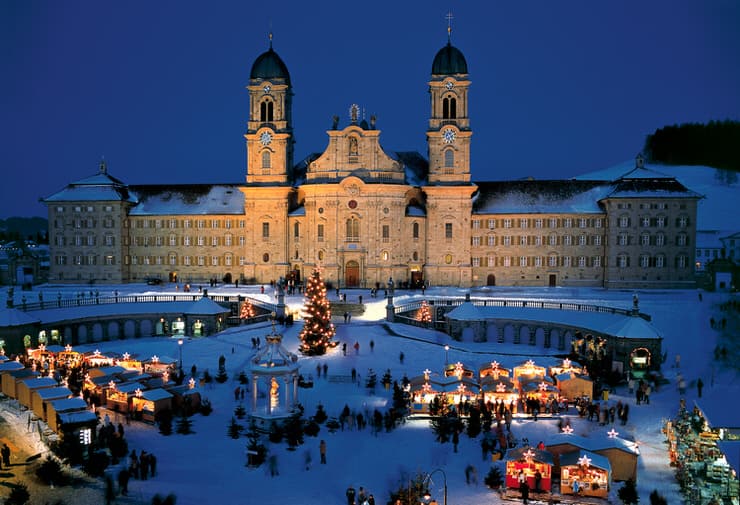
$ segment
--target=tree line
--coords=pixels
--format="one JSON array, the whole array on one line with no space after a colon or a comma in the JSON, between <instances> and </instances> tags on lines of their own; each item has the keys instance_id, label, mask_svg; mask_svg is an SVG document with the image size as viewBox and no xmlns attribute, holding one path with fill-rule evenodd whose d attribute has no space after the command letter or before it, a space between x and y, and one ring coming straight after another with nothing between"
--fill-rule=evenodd
<instances>
[{"instance_id":1,"label":"tree line","mask_svg":"<svg viewBox=\"0 0 740 505\"><path fill-rule=\"evenodd\" d=\"M713 121L706 123L684 123L680 125L665 126L648 135L645 142L644 149L649 161L673 165L703 165L736 171L740 171L740 121L731 120Z\"/></svg>"}]
</instances>

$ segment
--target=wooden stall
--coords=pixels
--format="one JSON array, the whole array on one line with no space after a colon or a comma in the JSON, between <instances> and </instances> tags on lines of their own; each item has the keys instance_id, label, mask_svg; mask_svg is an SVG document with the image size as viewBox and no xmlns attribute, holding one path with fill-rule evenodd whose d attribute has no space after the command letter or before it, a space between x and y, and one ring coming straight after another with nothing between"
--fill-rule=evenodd
<instances>
[{"instance_id":1,"label":"wooden stall","mask_svg":"<svg viewBox=\"0 0 740 505\"><path fill-rule=\"evenodd\" d=\"M611 469L609 461L606 457L584 450L579 450L560 455L560 492L564 495L590 496L604 499L608 497L611 480Z\"/></svg>"},{"instance_id":2,"label":"wooden stall","mask_svg":"<svg viewBox=\"0 0 740 505\"><path fill-rule=\"evenodd\" d=\"M588 377L571 372L555 375L555 380L561 396L571 402L578 398L586 397L590 400L593 399L593 381Z\"/></svg>"},{"instance_id":3,"label":"wooden stall","mask_svg":"<svg viewBox=\"0 0 740 505\"><path fill-rule=\"evenodd\" d=\"M47 403L51 401L62 399L70 397L72 393L70 389L63 386L53 387L33 390L31 394L31 408L36 416L45 421L47 417Z\"/></svg>"},{"instance_id":4,"label":"wooden stall","mask_svg":"<svg viewBox=\"0 0 740 505\"><path fill-rule=\"evenodd\" d=\"M71 398L56 400L47 402L46 413L46 418L45 420L50 429L57 433L61 433L60 428L60 415L75 412L84 411L88 410L86 402L80 397Z\"/></svg>"},{"instance_id":5,"label":"wooden stall","mask_svg":"<svg viewBox=\"0 0 740 505\"><path fill-rule=\"evenodd\" d=\"M519 394L515 383L506 376L499 374L497 379L495 375L487 375L480 379L481 392L482 392L484 401L494 403L501 401L506 405L513 403L516 410L516 404Z\"/></svg>"},{"instance_id":6,"label":"wooden stall","mask_svg":"<svg viewBox=\"0 0 740 505\"><path fill-rule=\"evenodd\" d=\"M515 382L519 382L525 378L527 382L536 380L540 380L546 377L546 368L535 364L534 360L529 360L513 368L513 377Z\"/></svg>"},{"instance_id":7,"label":"wooden stall","mask_svg":"<svg viewBox=\"0 0 740 505\"><path fill-rule=\"evenodd\" d=\"M546 450L553 455L554 469L556 473L560 473L560 455L570 453L591 447L588 439L579 435L563 433L560 433L554 434L545 439Z\"/></svg>"},{"instance_id":8,"label":"wooden stall","mask_svg":"<svg viewBox=\"0 0 740 505\"><path fill-rule=\"evenodd\" d=\"M508 450L505 457L506 467L505 488L519 489L519 476L521 471L524 476L530 489L534 491L537 487L535 481L539 472L540 477L540 490L546 492L551 492L551 487L553 460L552 455L546 451L537 450L530 447L522 447Z\"/></svg>"},{"instance_id":9,"label":"wooden stall","mask_svg":"<svg viewBox=\"0 0 740 505\"><path fill-rule=\"evenodd\" d=\"M136 381L131 381L118 384L113 388L108 389L106 397L106 407L116 412L127 413L133 404L132 399L138 390L142 391L146 389L146 386Z\"/></svg>"},{"instance_id":10,"label":"wooden stall","mask_svg":"<svg viewBox=\"0 0 740 505\"><path fill-rule=\"evenodd\" d=\"M16 398L16 381L19 376L25 378L32 374L39 375L37 373L25 368L23 364L14 360L0 362L0 386L2 389L2 393L12 398Z\"/></svg>"},{"instance_id":11,"label":"wooden stall","mask_svg":"<svg viewBox=\"0 0 740 505\"><path fill-rule=\"evenodd\" d=\"M19 381L17 385L17 398L20 404L28 408L31 408L31 392L38 389L58 387L59 385L55 379L47 377L38 377L36 378L27 378Z\"/></svg>"},{"instance_id":12,"label":"wooden stall","mask_svg":"<svg viewBox=\"0 0 740 505\"><path fill-rule=\"evenodd\" d=\"M616 481L637 480L637 474L639 451L635 443L618 437L611 438L602 436L589 439L590 445L587 449L597 454L607 457L611 467L612 480Z\"/></svg>"},{"instance_id":13,"label":"wooden stall","mask_svg":"<svg viewBox=\"0 0 740 505\"><path fill-rule=\"evenodd\" d=\"M179 412L189 416L199 411L201 404L201 396L200 392L197 388L191 387L187 384L176 386L169 388L168 390L173 396L173 406L176 412Z\"/></svg>"},{"instance_id":14,"label":"wooden stall","mask_svg":"<svg viewBox=\"0 0 740 505\"><path fill-rule=\"evenodd\" d=\"M164 389L159 388L140 392L134 395L132 399L133 407L136 418L149 422L155 422L157 416L160 412L172 409L172 403L173 395Z\"/></svg>"}]
</instances>

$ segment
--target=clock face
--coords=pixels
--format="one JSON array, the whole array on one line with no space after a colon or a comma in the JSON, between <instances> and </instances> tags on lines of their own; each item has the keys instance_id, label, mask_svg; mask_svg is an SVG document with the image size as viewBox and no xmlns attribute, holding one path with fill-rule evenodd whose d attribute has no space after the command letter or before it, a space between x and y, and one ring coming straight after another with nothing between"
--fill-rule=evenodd
<instances>
[{"instance_id":1,"label":"clock face","mask_svg":"<svg viewBox=\"0 0 740 505\"><path fill-rule=\"evenodd\" d=\"M267 85L265 85L263 89L264 93L270 93L271 89L271 87L268 83Z\"/></svg>"},{"instance_id":2,"label":"clock face","mask_svg":"<svg viewBox=\"0 0 740 505\"><path fill-rule=\"evenodd\" d=\"M450 128L448 128L443 131L443 136L445 143L449 144L453 143L456 137L456 131Z\"/></svg>"},{"instance_id":3,"label":"clock face","mask_svg":"<svg viewBox=\"0 0 740 505\"><path fill-rule=\"evenodd\" d=\"M264 145L266 146L270 144L272 140L272 135L268 132L263 132L260 137L260 142Z\"/></svg>"},{"instance_id":4,"label":"clock face","mask_svg":"<svg viewBox=\"0 0 740 505\"><path fill-rule=\"evenodd\" d=\"M451 90L454 86L454 83L451 81L447 81L445 85L445 86L447 90Z\"/></svg>"}]
</instances>

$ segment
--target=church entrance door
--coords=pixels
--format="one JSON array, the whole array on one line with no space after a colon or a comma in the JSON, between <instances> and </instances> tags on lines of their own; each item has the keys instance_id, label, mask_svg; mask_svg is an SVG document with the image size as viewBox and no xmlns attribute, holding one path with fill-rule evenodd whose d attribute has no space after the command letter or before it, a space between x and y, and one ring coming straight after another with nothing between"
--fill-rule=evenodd
<instances>
[{"instance_id":1,"label":"church entrance door","mask_svg":"<svg viewBox=\"0 0 740 505\"><path fill-rule=\"evenodd\" d=\"M493 274L489 274L487 277L487 286L495 286L495 275Z\"/></svg>"},{"instance_id":2,"label":"church entrance door","mask_svg":"<svg viewBox=\"0 0 740 505\"><path fill-rule=\"evenodd\" d=\"M549 274L549 287L556 287L556 274Z\"/></svg>"},{"instance_id":3,"label":"church entrance door","mask_svg":"<svg viewBox=\"0 0 740 505\"><path fill-rule=\"evenodd\" d=\"M359 265L357 261L352 260L347 262L345 266L345 287L359 287L359 278L360 272Z\"/></svg>"}]
</instances>

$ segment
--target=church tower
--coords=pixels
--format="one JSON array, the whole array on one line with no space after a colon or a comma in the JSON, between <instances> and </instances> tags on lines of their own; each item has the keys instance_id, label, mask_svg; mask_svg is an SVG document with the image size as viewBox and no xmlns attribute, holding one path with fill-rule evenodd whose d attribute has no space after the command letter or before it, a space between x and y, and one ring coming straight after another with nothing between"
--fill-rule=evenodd
<instances>
[{"instance_id":1,"label":"church tower","mask_svg":"<svg viewBox=\"0 0 740 505\"><path fill-rule=\"evenodd\" d=\"M247 183L286 184L290 182L291 170L293 166L293 153L294 143L292 123L292 89L289 73L285 64L272 47L272 36L270 36L270 48L256 59L251 70L248 88L249 96L249 116L246 137L247 151Z\"/></svg>"},{"instance_id":2,"label":"church tower","mask_svg":"<svg viewBox=\"0 0 740 505\"><path fill-rule=\"evenodd\" d=\"M448 25L448 42L436 55L433 62L429 90L431 98L431 111L427 133L429 168L429 184L470 182L470 140L472 135L468 114L468 95L470 83L466 61L461 51L451 45L451 29Z\"/></svg>"}]
</instances>

